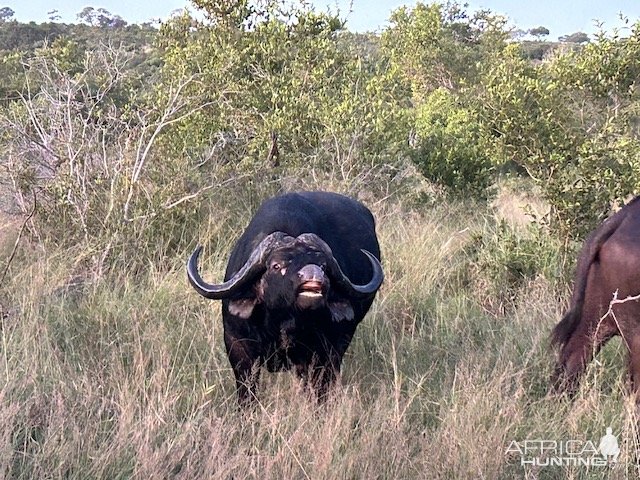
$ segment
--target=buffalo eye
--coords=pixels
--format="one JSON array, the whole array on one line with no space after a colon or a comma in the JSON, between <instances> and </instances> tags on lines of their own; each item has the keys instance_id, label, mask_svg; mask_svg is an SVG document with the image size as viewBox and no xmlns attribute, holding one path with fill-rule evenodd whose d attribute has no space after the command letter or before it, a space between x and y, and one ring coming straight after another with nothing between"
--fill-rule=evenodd
<instances>
[{"instance_id":1,"label":"buffalo eye","mask_svg":"<svg viewBox=\"0 0 640 480\"><path fill-rule=\"evenodd\" d=\"M281 269L282 267L283 266L279 263L275 262L271 264L271 268L272 270L277 271Z\"/></svg>"}]
</instances>

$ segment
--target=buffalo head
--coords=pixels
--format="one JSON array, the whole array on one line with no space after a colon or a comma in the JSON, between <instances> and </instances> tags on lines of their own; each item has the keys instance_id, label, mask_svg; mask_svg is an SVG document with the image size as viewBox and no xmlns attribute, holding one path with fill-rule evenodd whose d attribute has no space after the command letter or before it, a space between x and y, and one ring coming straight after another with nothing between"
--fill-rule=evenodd
<instances>
[{"instance_id":1,"label":"buffalo head","mask_svg":"<svg viewBox=\"0 0 640 480\"><path fill-rule=\"evenodd\" d=\"M313 310L328 307L333 321L352 320L354 313L348 300L370 297L376 293L383 280L382 268L377 258L366 250L361 250L370 262L373 274L369 282L363 285L354 284L342 271L330 248L319 236L309 233L302 234L295 238L282 232L276 232L267 236L256 246L246 262L230 279L220 284L210 284L204 281L198 272L197 265L202 247L198 247L189 258L187 271L190 284L204 297L218 300L229 299L229 312L245 320L250 317L256 305L262 304L266 310L275 311L293 308L298 311Z\"/></svg>"}]
</instances>

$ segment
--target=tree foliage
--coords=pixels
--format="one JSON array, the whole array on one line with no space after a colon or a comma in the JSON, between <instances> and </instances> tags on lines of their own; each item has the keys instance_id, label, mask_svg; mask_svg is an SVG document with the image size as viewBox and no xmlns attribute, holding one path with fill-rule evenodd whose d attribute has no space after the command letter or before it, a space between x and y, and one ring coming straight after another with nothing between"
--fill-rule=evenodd
<instances>
[{"instance_id":1,"label":"tree foliage","mask_svg":"<svg viewBox=\"0 0 640 480\"><path fill-rule=\"evenodd\" d=\"M89 25L102 28L122 28L127 24L119 15L115 15L103 8L96 9L87 5L77 16L78 20L82 21Z\"/></svg>"},{"instance_id":2,"label":"tree foliage","mask_svg":"<svg viewBox=\"0 0 640 480\"><path fill-rule=\"evenodd\" d=\"M321 151L332 151L337 156L354 145L365 154L394 146L398 141L394 136L402 127L389 128L388 121L402 119L395 105L399 85L393 82L393 72L385 71L385 65L364 57L357 51L360 46L343 31L343 22L333 14L316 12L303 5L278 2L197 2L208 20L202 23L186 13L163 26L161 34L165 62L163 83L158 92L161 96L176 78L194 78L189 94L193 103L205 106L197 115L174 127L175 136L169 135L169 145L197 156L210 145L219 143L243 145L237 163L266 165L270 162L269 155L276 135L280 162L291 166L305 156Z\"/></svg>"},{"instance_id":3,"label":"tree foliage","mask_svg":"<svg viewBox=\"0 0 640 480\"><path fill-rule=\"evenodd\" d=\"M477 192L493 182L486 180L487 172L514 171L536 180L552 207L551 226L564 235L582 236L607 214L612 206L638 190L637 81L638 77L638 24L630 28L628 37L598 35L595 40L581 47L555 47L553 53L546 52L544 61L533 63L518 42L508 43L504 25L485 13L483 28L475 28L474 18L460 13L457 7L419 4L412 11L402 7L392 17L392 26L382 34L391 56L409 84L415 108L417 143L413 158L429 178L460 192L469 191L469 184L451 177L451 171L477 186ZM439 103L434 117L433 99L443 100L442 93L431 95L440 88L446 88L455 102ZM564 41L583 44L586 39L575 37ZM458 32L473 32L473 41ZM465 127L463 131L452 129L456 125Z\"/></svg>"},{"instance_id":4,"label":"tree foliage","mask_svg":"<svg viewBox=\"0 0 640 480\"><path fill-rule=\"evenodd\" d=\"M530 29L528 32L528 34L533 36L537 38L549 36L550 32L546 27L541 26Z\"/></svg>"},{"instance_id":5,"label":"tree foliage","mask_svg":"<svg viewBox=\"0 0 640 480\"><path fill-rule=\"evenodd\" d=\"M382 35L382 41L385 52L410 83L416 103L420 103L424 96L436 89L442 87L452 90L461 88L477 81L482 63L504 44L508 37L505 26L506 19L482 10L471 15L456 2L443 5L436 3L428 4L419 3L412 9L403 6L391 15L391 25Z\"/></svg>"},{"instance_id":6,"label":"tree foliage","mask_svg":"<svg viewBox=\"0 0 640 480\"><path fill-rule=\"evenodd\" d=\"M194 0L195 13L185 11L164 23L158 33L149 26L125 25L107 10L87 7L80 14L86 24L0 22L0 71L4 80L0 91L4 166L19 206L26 211L30 192L35 189L48 199L50 218L67 222L68 241L90 240L96 232L135 230L140 240L161 230L164 236L180 236L165 225L180 229L194 219L196 201L217 186L244 179L254 185L311 172L335 172L346 177L357 171L384 171L393 179L411 161L420 174L452 195L489 198L501 174L520 176L537 183L552 209L547 224L563 236L580 237L638 188L640 111L637 83L640 73L640 26L632 25L624 36L599 34L587 43L515 42L504 18L487 11L470 12L458 3L418 4L396 10L381 35L350 33L337 13L316 11L308 3L276 0ZM543 37L546 29L540 27L528 32ZM544 49L535 54L532 43ZM115 240L108 234L103 246Z\"/></svg>"},{"instance_id":7,"label":"tree foliage","mask_svg":"<svg viewBox=\"0 0 640 480\"><path fill-rule=\"evenodd\" d=\"M494 166L490 154L490 145L488 136L477 116L476 111L463 105L460 97L447 89L439 88L431 93L424 104L419 107L416 114L416 132L420 140L419 146L414 153L414 161L422 173L432 180L450 189L457 194L486 198L493 181Z\"/></svg>"},{"instance_id":8,"label":"tree foliage","mask_svg":"<svg viewBox=\"0 0 640 480\"><path fill-rule=\"evenodd\" d=\"M0 22L5 22L12 18L14 16L15 12L14 10L9 7L4 7L0 8Z\"/></svg>"},{"instance_id":9,"label":"tree foliage","mask_svg":"<svg viewBox=\"0 0 640 480\"><path fill-rule=\"evenodd\" d=\"M590 41L588 34L581 32L575 32L575 33L559 37L559 40L562 42L578 44L587 43Z\"/></svg>"}]
</instances>

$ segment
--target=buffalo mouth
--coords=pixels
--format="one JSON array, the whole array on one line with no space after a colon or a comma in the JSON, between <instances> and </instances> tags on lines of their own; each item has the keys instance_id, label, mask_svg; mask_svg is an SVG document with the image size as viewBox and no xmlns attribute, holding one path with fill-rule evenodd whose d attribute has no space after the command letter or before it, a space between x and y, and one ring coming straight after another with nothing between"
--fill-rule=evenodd
<instances>
[{"instance_id":1,"label":"buffalo mouth","mask_svg":"<svg viewBox=\"0 0 640 480\"><path fill-rule=\"evenodd\" d=\"M314 281L309 281L304 283L299 287L298 292L298 296L310 298L317 298L323 296L323 289L324 285L322 282Z\"/></svg>"}]
</instances>

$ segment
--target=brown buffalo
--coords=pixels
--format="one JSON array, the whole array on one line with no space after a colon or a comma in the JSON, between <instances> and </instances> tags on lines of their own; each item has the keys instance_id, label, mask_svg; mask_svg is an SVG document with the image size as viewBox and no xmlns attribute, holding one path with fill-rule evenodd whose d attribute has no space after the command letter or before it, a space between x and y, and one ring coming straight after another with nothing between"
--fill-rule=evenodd
<instances>
[{"instance_id":1,"label":"brown buffalo","mask_svg":"<svg viewBox=\"0 0 640 480\"><path fill-rule=\"evenodd\" d=\"M557 389L574 392L580 377L589 361L609 339L620 334L629 352L629 371L634 392L640 390L640 302L627 298L640 294L640 196L636 198L600 225L587 239L579 256L570 308L552 332L552 343L561 347L553 383Z\"/></svg>"}]
</instances>

